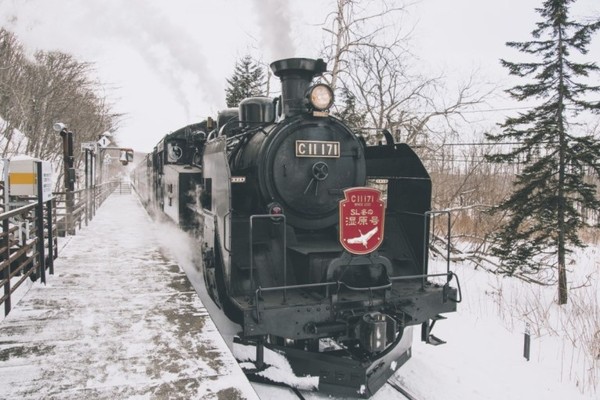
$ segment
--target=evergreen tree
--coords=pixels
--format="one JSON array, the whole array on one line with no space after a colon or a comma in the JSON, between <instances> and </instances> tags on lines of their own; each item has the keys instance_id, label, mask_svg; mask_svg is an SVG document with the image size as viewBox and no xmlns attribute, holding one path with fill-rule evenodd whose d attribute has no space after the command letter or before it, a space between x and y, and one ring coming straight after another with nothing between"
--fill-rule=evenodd
<instances>
[{"instance_id":1,"label":"evergreen tree","mask_svg":"<svg viewBox=\"0 0 600 400\"><path fill-rule=\"evenodd\" d=\"M575 119L583 110L600 111L600 102L589 99L600 92L600 86L592 86L584 83L589 74L600 70L595 63L579 63L572 57L572 50L585 55L592 36L600 27L600 21L588 25L572 21L569 16L569 6L575 0L545 0L541 8L535 9L543 18L532 32L533 40L525 42L507 42L508 46L528 55L537 61L519 63L500 60L513 76L532 79L527 83L510 88L507 92L518 101L534 101L540 104L517 116L507 118L502 127L502 133L488 136L493 141L515 141L520 143L509 152L487 156L490 161L503 162L524 161L524 167L515 178L513 194L496 208L507 212L507 222L498 234L492 253L502 258L503 272L510 275L536 273L541 268L550 267L558 270L558 304L567 304L566 260L573 247L584 247L578 235L579 231L586 223L580 211L584 208L600 209L595 186L584 179L586 171L600 172L600 142L591 135L576 131Z\"/></svg>"},{"instance_id":2,"label":"evergreen tree","mask_svg":"<svg viewBox=\"0 0 600 400\"><path fill-rule=\"evenodd\" d=\"M343 88L340 93L342 98L343 106L340 106L336 116L342 120L358 134L362 134L362 128L364 128L366 124L366 112L362 111L359 111L356 102L356 97L348 88Z\"/></svg>"},{"instance_id":3,"label":"evergreen tree","mask_svg":"<svg viewBox=\"0 0 600 400\"><path fill-rule=\"evenodd\" d=\"M265 82L263 69L257 61L253 60L251 56L247 55L236 62L234 72L231 78L227 79L228 86L226 89L226 103L228 107L237 107L240 101L248 97L264 95L265 89Z\"/></svg>"}]
</instances>

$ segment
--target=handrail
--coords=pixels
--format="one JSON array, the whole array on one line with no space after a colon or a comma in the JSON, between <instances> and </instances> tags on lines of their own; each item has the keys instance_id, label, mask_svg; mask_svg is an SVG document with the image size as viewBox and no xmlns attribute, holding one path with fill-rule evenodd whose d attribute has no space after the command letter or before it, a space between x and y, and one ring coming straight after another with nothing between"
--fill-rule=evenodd
<instances>
[{"instance_id":1,"label":"handrail","mask_svg":"<svg viewBox=\"0 0 600 400\"><path fill-rule=\"evenodd\" d=\"M446 301L449 285L453 278L456 277L458 295L458 299L448 299L459 304L462 300L462 292L458 276L450 270L450 255L451 249L450 245L451 235L451 214L449 210L431 210L424 213L404 212L399 212L403 214L411 215L423 218L424 224L423 229L423 263L422 274L405 276L396 276L388 277L389 283L380 286L360 288L350 286L341 281L334 281L308 284L292 285L286 285L287 280L284 275L284 285L266 288L258 287L255 292L255 310L257 321L260 321L259 305L261 293L266 292L279 291L283 291L283 298L285 303L287 290L293 290L335 286L339 289L343 286L349 290L358 291L368 291L372 294L373 291L380 290L388 290L392 286L392 282L406 280L421 280L421 289L424 290L428 279L436 277L446 277L446 282L444 285L444 301ZM428 236L428 228L431 221L431 216L435 216L441 214L447 215L447 239L446 272L431 274L426 273L428 265L428 251L430 244L430 239ZM253 274L252 269L253 264L252 255L252 218L251 216L250 241L250 264L251 268L250 275L251 285L254 286ZM274 217L271 215L260 215L260 217ZM285 274L286 269L284 264L284 272ZM284 235L284 244L285 242L285 233ZM284 254L284 263L286 259Z\"/></svg>"},{"instance_id":2,"label":"handrail","mask_svg":"<svg viewBox=\"0 0 600 400\"><path fill-rule=\"evenodd\" d=\"M4 220L5 219L11 218L29 211L34 209L38 206L37 205L36 203L31 203L31 204L20 207L0 214L0 221Z\"/></svg>"},{"instance_id":3,"label":"handrail","mask_svg":"<svg viewBox=\"0 0 600 400\"><path fill-rule=\"evenodd\" d=\"M462 292L458 276L454 272L450 271L447 273L425 274L425 275L420 274L416 275L400 276L389 277L390 283L378 286L359 288L351 286L342 281L337 281L303 284L268 287L264 288L259 286L255 291L254 296L254 303L257 322L260 322L259 304L261 294L265 292L284 291L290 290L311 289L325 287L335 286L338 288L337 293L342 286L349 290L358 291L369 291L386 290L390 288L393 281L425 279L446 276L447 278L447 283L443 286L447 287L455 276L457 283L459 299L449 299L459 304L462 300Z\"/></svg>"},{"instance_id":4,"label":"handrail","mask_svg":"<svg viewBox=\"0 0 600 400\"><path fill-rule=\"evenodd\" d=\"M53 192L54 197L44 203L34 197L24 199L32 202L5 212L0 212L0 286L0 304L4 302L4 311L6 316L12 308L11 295L30 277L33 281L40 277L43 284L47 269L51 276L54 272L53 260L57 257L58 233L75 232L76 223L81 228L82 221L92 217L95 211L114 190L120 182L116 180L71 192ZM29 230L23 231L23 225L13 219L19 215L23 221L28 221ZM10 204L2 204L3 209L9 208ZM28 240L19 240L24 238Z\"/></svg>"},{"instance_id":5,"label":"handrail","mask_svg":"<svg viewBox=\"0 0 600 400\"><path fill-rule=\"evenodd\" d=\"M0 214L0 220L2 231L0 238L0 287L4 287L3 294L0 298L0 303L4 303L5 316L11 311L11 296L28 277L34 277L43 276L46 266L40 252L46 244L44 242L44 233L47 227L49 234L51 228L39 223L44 207L48 208L51 200L45 203L39 202L28 204ZM11 280L18 275L22 276L15 283ZM21 217L21 220L14 220L15 217Z\"/></svg>"},{"instance_id":6,"label":"handrail","mask_svg":"<svg viewBox=\"0 0 600 400\"><path fill-rule=\"evenodd\" d=\"M427 256L430 245L430 239L428 236L428 232L427 228L429 223L429 216L432 216L444 214L447 215L447 241L446 272L449 273L450 271L451 233L451 214L449 210L431 210L424 213L424 239L423 269L423 273L428 266L428 258ZM422 283L424 288L425 282L425 278ZM451 278L448 278L448 283Z\"/></svg>"}]
</instances>

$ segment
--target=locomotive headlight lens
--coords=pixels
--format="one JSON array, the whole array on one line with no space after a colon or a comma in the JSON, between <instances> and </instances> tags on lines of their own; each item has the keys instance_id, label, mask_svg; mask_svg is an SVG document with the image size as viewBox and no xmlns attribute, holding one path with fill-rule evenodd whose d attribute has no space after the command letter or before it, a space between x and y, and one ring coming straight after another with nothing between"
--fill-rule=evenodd
<instances>
[{"instance_id":1,"label":"locomotive headlight lens","mask_svg":"<svg viewBox=\"0 0 600 400\"><path fill-rule=\"evenodd\" d=\"M279 203L275 202L272 202L274 203L270 203L267 207L268 209L268 213L272 215L282 215L283 213L283 208Z\"/></svg>"},{"instance_id":2,"label":"locomotive headlight lens","mask_svg":"<svg viewBox=\"0 0 600 400\"><path fill-rule=\"evenodd\" d=\"M270 203L267 207L268 213L269 214L273 216L270 218L273 222L281 222L282 219L283 221L283 216L284 212L283 208L279 203L275 202L272 202L274 203Z\"/></svg>"},{"instance_id":3,"label":"locomotive headlight lens","mask_svg":"<svg viewBox=\"0 0 600 400\"><path fill-rule=\"evenodd\" d=\"M321 111L329 109L333 103L333 94L332 89L328 86L324 84L317 84L310 89L309 98L310 103L312 106L314 108Z\"/></svg>"}]
</instances>

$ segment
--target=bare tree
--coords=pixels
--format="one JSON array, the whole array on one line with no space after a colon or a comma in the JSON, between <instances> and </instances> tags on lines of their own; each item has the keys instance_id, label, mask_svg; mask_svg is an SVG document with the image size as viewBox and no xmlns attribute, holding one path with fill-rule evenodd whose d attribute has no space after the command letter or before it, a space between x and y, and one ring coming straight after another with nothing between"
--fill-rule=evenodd
<instances>
[{"instance_id":1,"label":"bare tree","mask_svg":"<svg viewBox=\"0 0 600 400\"><path fill-rule=\"evenodd\" d=\"M16 116L24 114L24 105L18 101L17 88L22 80L24 59L23 50L15 35L3 29L0 29L0 116L2 116L5 122L0 128L0 133L3 137L1 153L2 157L6 157L10 151L19 151L23 143L23 137L15 135L15 125L14 121L20 119Z\"/></svg>"},{"instance_id":2,"label":"bare tree","mask_svg":"<svg viewBox=\"0 0 600 400\"><path fill-rule=\"evenodd\" d=\"M450 95L445 87L442 76L427 77L415 71L415 67L409 62L415 58L408 49L410 30L401 31L398 21L406 6L404 2L380 0L363 1L353 0L336 0L336 9L328 17L324 29L329 37L322 53L331 66L331 72L324 77L338 92L349 93L353 96L355 113L364 117L369 127L375 130L388 129L394 133L396 141L404 141L412 144L425 141L431 134L436 133L443 139L456 131L456 122L465 119L463 112L483 101L489 93L476 86L473 76ZM345 109L340 109L339 114L348 114Z\"/></svg>"},{"instance_id":3,"label":"bare tree","mask_svg":"<svg viewBox=\"0 0 600 400\"><path fill-rule=\"evenodd\" d=\"M404 3L400 2L381 0L369 0L365 1L355 0L336 0L335 5L336 9L327 16L323 29L328 35L322 54L330 61L330 71L324 77L334 90L338 88L337 84L340 76L348 72L347 69L350 55L360 47L387 47L398 46L402 43L400 36L395 33L393 39L384 39L383 35L389 31L392 26L390 20L396 15L404 10Z\"/></svg>"},{"instance_id":4,"label":"bare tree","mask_svg":"<svg viewBox=\"0 0 600 400\"><path fill-rule=\"evenodd\" d=\"M71 55L59 52L37 52L33 60L27 59L16 37L5 29L0 29L0 107L0 115L6 122L2 132L4 136L2 155L7 156L9 152L19 151L38 158L53 161L57 164L62 163L62 139L52 129L52 125L59 121L67 124L71 130L75 132L75 149L84 141L95 141L103 132L115 129L118 125L121 115L114 113L105 97L99 95L101 85L89 77L93 73L91 64L78 61ZM8 148L16 129L22 133L20 146ZM81 162L81 157L77 157L77 163ZM61 174L63 169L58 167Z\"/></svg>"},{"instance_id":5,"label":"bare tree","mask_svg":"<svg viewBox=\"0 0 600 400\"><path fill-rule=\"evenodd\" d=\"M399 52L401 48L374 47L367 46L357 49L352 55L352 60L349 64L347 77L341 80L345 88L355 94L359 107L366 112L370 127L380 130L386 128L394 133L396 141L403 141L410 144L435 140L442 143L448 135L455 135L458 122L466 120L463 112L482 102L488 94L475 86L473 76L465 83L459 86L455 93L449 95L441 76L426 77L414 72L406 62L412 58L408 51Z\"/></svg>"}]
</instances>

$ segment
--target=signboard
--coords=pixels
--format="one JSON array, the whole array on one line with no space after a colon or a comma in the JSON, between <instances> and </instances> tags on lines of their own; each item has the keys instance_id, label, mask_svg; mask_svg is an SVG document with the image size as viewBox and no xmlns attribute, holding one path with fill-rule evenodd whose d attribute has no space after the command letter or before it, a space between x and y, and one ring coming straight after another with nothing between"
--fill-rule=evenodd
<instances>
[{"instance_id":1,"label":"signboard","mask_svg":"<svg viewBox=\"0 0 600 400\"><path fill-rule=\"evenodd\" d=\"M339 220L340 243L349 253L360 255L370 253L374 251L381 245L384 235L384 228L385 208L384 203L381 199L381 192L376 189L365 187L357 187L344 190L344 199L340 201L339 208L340 217Z\"/></svg>"},{"instance_id":2,"label":"signboard","mask_svg":"<svg viewBox=\"0 0 600 400\"><path fill-rule=\"evenodd\" d=\"M106 136L102 136L97 142L99 146L100 146L103 148L107 147L111 142Z\"/></svg>"},{"instance_id":3,"label":"signboard","mask_svg":"<svg viewBox=\"0 0 600 400\"><path fill-rule=\"evenodd\" d=\"M25 196L38 197L38 178L37 163L41 161L42 169L42 174L41 178L42 188L42 201L46 202L52 198L52 170L51 163L47 161L43 161L33 158L19 159L10 160L9 165L9 190L11 196Z\"/></svg>"},{"instance_id":4,"label":"signboard","mask_svg":"<svg viewBox=\"0 0 600 400\"><path fill-rule=\"evenodd\" d=\"M94 151L97 143L95 142L82 142L81 145L81 151L89 150L90 151Z\"/></svg>"},{"instance_id":5,"label":"signboard","mask_svg":"<svg viewBox=\"0 0 600 400\"><path fill-rule=\"evenodd\" d=\"M52 180L52 166L50 162L46 161L42 161L42 202L46 202L52 199L52 187L53 189Z\"/></svg>"}]
</instances>

